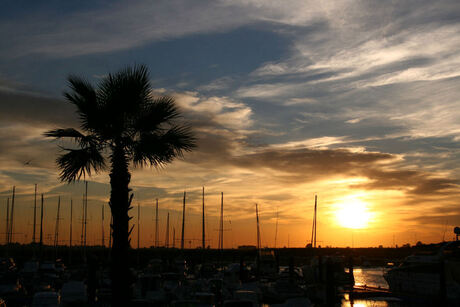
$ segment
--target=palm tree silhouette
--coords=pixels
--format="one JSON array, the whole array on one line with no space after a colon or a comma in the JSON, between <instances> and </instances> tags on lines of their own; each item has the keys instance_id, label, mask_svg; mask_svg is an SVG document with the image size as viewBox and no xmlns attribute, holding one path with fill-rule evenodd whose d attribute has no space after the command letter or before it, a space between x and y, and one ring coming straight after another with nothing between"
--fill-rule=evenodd
<instances>
[{"instance_id":1,"label":"palm tree silhouette","mask_svg":"<svg viewBox=\"0 0 460 307\"><path fill-rule=\"evenodd\" d=\"M70 76L68 80L71 91L64 93L65 98L77 107L77 112L80 118L80 128L84 133L72 128L49 130L44 135L48 137L72 139L75 143L77 148L60 147L65 152L56 159L60 171L60 179L69 183L91 174L93 171L97 173L109 168L111 191L109 203L113 218L113 244L111 252L112 306L127 306L130 295L130 278L128 252L130 241L129 218L128 214L133 196L129 187L131 177L130 166L139 167L148 166L161 167L195 147L195 139L188 126L178 121L180 114L172 97L165 96L159 97L152 96L148 68L143 65L136 65L108 75L99 82L96 88L86 80L76 76Z\"/></svg>"}]
</instances>

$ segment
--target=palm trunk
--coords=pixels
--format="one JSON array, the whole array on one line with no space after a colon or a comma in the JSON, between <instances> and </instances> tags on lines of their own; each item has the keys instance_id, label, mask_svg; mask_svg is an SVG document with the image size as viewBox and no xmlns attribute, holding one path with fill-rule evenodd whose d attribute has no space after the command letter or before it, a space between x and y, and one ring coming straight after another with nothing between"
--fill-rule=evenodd
<instances>
[{"instance_id":1,"label":"palm trunk","mask_svg":"<svg viewBox=\"0 0 460 307\"><path fill-rule=\"evenodd\" d=\"M111 252L111 266L112 288L112 306L128 306L131 297L130 286L132 280L129 268L128 249L129 251L129 219L128 212L130 205L130 198L129 194L130 190L128 186L130 181L131 176L128 170L128 163L123 147L115 145L113 149L111 159L112 168L110 175L111 190L110 205L113 218L113 244Z\"/></svg>"}]
</instances>

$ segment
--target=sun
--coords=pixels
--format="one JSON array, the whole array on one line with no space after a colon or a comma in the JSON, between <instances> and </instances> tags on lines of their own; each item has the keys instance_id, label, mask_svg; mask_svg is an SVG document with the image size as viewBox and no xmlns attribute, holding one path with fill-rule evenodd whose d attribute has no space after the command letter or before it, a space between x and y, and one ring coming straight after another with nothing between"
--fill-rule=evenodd
<instances>
[{"instance_id":1,"label":"sun","mask_svg":"<svg viewBox=\"0 0 460 307\"><path fill-rule=\"evenodd\" d=\"M338 205L338 209L335 212L336 219L339 225L347 228L356 229L362 229L367 227L373 215L368 209L366 203L358 199L350 199L343 203Z\"/></svg>"}]
</instances>

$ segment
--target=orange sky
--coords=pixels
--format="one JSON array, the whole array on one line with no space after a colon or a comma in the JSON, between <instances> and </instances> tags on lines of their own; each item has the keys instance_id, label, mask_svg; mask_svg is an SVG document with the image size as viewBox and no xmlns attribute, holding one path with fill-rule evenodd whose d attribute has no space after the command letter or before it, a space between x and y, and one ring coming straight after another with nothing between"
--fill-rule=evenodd
<instances>
[{"instance_id":1,"label":"orange sky","mask_svg":"<svg viewBox=\"0 0 460 307\"><path fill-rule=\"evenodd\" d=\"M256 233L255 203L259 203L262 242L263 246L273 247L275 238L276 210L279 214L278 225L277 246L303 247L310 241L315 192L318 196L318 244L325 246L352 246L356 247L401 245L405 243L426 242L435 242L452 239L452 226L447 215L443 225L426 225L421 228L419 220L424 215L419 213L420 207L413 209L407 205L407 196L404 192L396 190L370 190L350 189L349 185L363 182L363 178L346 179L342 178L318 180L313 184L282 184L273 182L268 177L245 173L243 181L233 173L232 178L220 178L205 186L206 224L207 244L216 247L219 226L220 191L224 191L225 248L235 248L239 245L256 245ZM141 189L135 184L148 178L155 182L159 182L168 174L169 180L177 181L170 177L175 173L173 165L170 171L164 170L165 175L159 175L154 171L135 172L133 180L136 207L131 212L133 224L137 224L137 204L141 206L141 247L154 245L154 198L159 197L159 238L161 246L165 242L166 211L170 212L170 239L172 243L173 226L176 230L176 247L180 242L180 237L182 198L183 189L187 190L186 213L186 246L191 248L201 245L201 186L194 187L185 184L180 188L170 188L159 192L148 188ZM45 242L53 244L57 205L57 195L61 195L61 215L59 236L62 244L69 244L70 198L74 201L73 236L73 244L79 244L81 233L81 221L83 184L59 187L49 192L39 185L39 193L45 191ZM107 184L97 184L89 181L88 244L102 244L101 211L105 206L105 244L108 244L108 231L109 219L107 202L109 188ZM17 190L15 209L15 241L28 242L32 239L33 211L33 186L26 187L20 186ZM1 216L4 221L6 203L5 192L2 197L2 207ZM132 235L132 246L137 247L137 225ZM437 206L428 201L425 205L426 210L436 210ZM37 220L39 217L39 209L40 201L38 199Z\"/></svg>"},{"instance_id":2,"label":"orange sky","mask_svg":"<svg viewBox=\"0 0 460 307\"><path fill-rule=\"evenodd\" d=\"M55 161L62 143L43 138L43 132L56 128L79 127L78 116L61 94L68 89L67 76L74 74L96 84L107 74L136 63L149 67L153 95L170 95L174 97L181 113L197 137L197 149L162 169L131 170L135 204L142 207L142 247L153 243L153 205L156 197L160 200L160 241L164 241L166 209L171 211L171 225L175 225L178 239L183 191L187 191L186 237L195 247L201 238L200 203L202 186L206 188L207 236L212 247L217 247L220 193L225 193L225 247L256 243L255 202L260 205L263 246L274 246L276 213L280 212L277 246L304 246L310 241L315 193L318 197L318 242L325 246L373 246L451 240L454 226L460 226L460 34L460 7L455 0L438 1L420 0L416 2L307 0L277 1L189 1L177 0L154 3L134 0L117 2L109 6L93 2L77 5L69 1L1 2L0 7L0 40L9 43L0 45L0 225L4 225L7 199L14 185L17 189L14 238L21 242L31 242L34 183L46 197L45 236L54 236L57 196L62 196L61 240L67 241L70 196L75 200L74 238L78 241L83 184L68 186L59 182ZM101 243L100 207L107 205L110 190L107 172L89 177L89 242ZM136 242L137 228L134 229L132 242ZM5 231L0 226L0 239Z\"/></svg>"}]
</instances>

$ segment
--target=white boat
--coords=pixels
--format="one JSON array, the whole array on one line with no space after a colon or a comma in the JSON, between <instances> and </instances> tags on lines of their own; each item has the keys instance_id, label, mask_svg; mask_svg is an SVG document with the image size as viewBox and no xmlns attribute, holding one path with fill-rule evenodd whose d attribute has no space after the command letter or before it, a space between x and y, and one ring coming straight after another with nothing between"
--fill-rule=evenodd
<instances>
[{"instance_id":1,"label":"white boat","mask_svg":"<svg viewBox=\"0 0 460 307\"><path fill-rule=\"evenodd\" d=\"M430 254L421 254L408 256L401 265L386 272L384 276L392 292L404 296L418 298L427 298L438 299L444 297L450 301L460 301L460 241L444 243L439 250ZM445 284L444 290L440 285ZM445 294L440 292L445 291Z\"/></svg>"}]
</instances>

